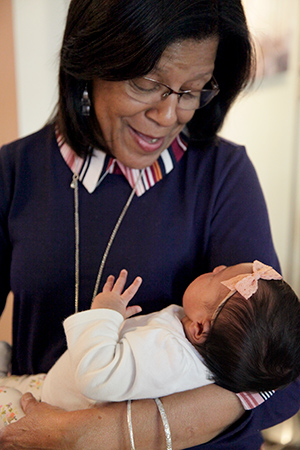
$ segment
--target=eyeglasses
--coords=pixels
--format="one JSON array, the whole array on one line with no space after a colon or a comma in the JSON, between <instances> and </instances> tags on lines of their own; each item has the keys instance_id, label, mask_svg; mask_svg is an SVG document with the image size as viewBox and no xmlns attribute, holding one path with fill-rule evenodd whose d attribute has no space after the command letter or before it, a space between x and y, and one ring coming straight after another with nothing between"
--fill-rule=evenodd
<instances>
[{"instance_id":1,"label":"eyeglasses","mask_svg":"<svg viewBox=\"0 0 300 450\"><path fill-rule=\"evenodd\" d=\"M142 77L127 81L125 85L127 94L133 99L145 104L154 104L167 99L170 95L175 94L178 96L178 108L184 110L194 110L202 108L208 104L220 91L218 84L214 77L207 83L201 91L186 90L182 90L179 92L174 91L170 86L147 77Z\"/></svg>"}]
</instances>

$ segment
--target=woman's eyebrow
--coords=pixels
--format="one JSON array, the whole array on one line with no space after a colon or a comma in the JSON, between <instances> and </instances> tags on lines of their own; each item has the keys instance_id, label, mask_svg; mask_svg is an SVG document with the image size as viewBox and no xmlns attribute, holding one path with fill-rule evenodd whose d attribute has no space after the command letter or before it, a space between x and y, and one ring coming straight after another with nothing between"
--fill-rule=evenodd
<instances>
[{"instance_id":1,"label":"woman's eyebrow","mask_svg":"<svg viewBox=\"0 0 300 450\"><path fill-rule=\"evenodd\" d=\"M194 78L187 81L186 82L186 83L200 80L207 77L212 77L213 73L213 71L209 71L202 73L195 76ZM167 74L167 71L164 71L164 69L159 67L156 67L147 74L147 75L151 75L156 76L154 75L162 76Z\"/></svg>"}]
</instances>

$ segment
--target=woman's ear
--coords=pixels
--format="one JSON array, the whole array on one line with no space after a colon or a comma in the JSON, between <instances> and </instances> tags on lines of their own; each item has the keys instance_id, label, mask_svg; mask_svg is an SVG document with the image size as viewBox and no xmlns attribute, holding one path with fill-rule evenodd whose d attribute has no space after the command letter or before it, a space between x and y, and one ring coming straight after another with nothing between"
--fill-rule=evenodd
<instances>
[{"instance_id":1,"label":"woman's ear","mask_svg":"<svg viewBox=\"0 0 300 450\"><path fill-rule=\"evenodd\" d=\"M193 345L194 344L202 344L206 339L211 326L211 322L208 320L203 321L205 322L194 322L191 324L190 331L191 336Z\"/></svg>"}]
</instances>

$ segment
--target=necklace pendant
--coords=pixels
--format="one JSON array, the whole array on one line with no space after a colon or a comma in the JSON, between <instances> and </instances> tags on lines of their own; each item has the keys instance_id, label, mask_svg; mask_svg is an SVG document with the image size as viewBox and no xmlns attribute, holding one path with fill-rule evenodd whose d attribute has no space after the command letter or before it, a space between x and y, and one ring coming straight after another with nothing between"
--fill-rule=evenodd
<instances>
[{"instance_id":1,"label":"necklace pendant","mask_svg":"<svg viewBox=\"0 0 300 450\"><path fill-rule=\"evenodd\" d=\"M74 173L72 179L72 181L70 185L71 188L74 189L77 187L78 178L78 174Z\"/></svg>"}]
</instances>

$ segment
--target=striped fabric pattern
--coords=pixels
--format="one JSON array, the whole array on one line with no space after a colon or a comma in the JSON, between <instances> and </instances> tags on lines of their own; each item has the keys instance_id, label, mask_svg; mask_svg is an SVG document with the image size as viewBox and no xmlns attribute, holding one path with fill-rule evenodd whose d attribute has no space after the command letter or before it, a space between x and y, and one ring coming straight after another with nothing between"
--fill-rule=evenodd
<instances>
[{"instance_id":1,"label":"striped fabric pattern","mask_svg":"<svg viewBox=\"0 0 300 450\"><path fill-rule=\"evenodd\" d=\"M272 391L267 391L258 393L244 392L236 394L239 398L245 410L249 410L254 408L258 406L271 397L275 392L274 390L270 390Z\"/></svg>"},{"instance_id":2,"label":"striped fabric pattern","mask_svg":"<svg viewBox=\"0 0 300 450\"><path fill-rule=\"evenodd\" d=\"M132 188L136 187L136 195L141 196L158 182L166 175L171 172L177 162L180 160L187 148L187 139L183 133L177 136L168 149L164 150L156 161L150 166L145 168L138 184L136 185L138 179L140 175L140 170L127 167L119 161L100 150L94 149L93 154L88 156L84 159L79 157L64 140L61 134L56 129L56 136L57 142L64 160L73 173L79 174L79 179L89 193L92 193L102 181L107 174L123 174L126 179Z\"/></svg>"}]
</instances>

